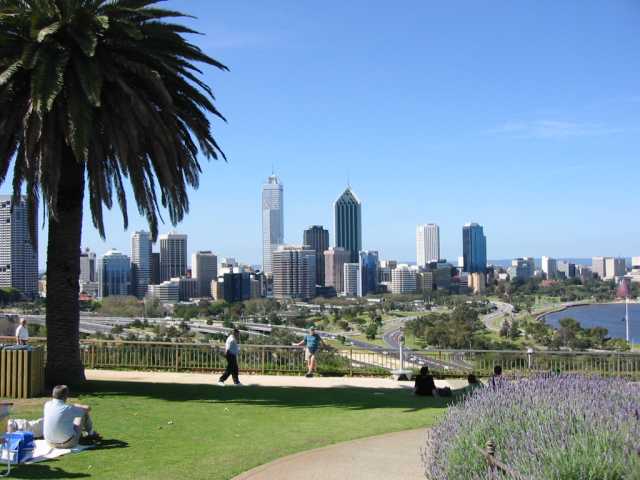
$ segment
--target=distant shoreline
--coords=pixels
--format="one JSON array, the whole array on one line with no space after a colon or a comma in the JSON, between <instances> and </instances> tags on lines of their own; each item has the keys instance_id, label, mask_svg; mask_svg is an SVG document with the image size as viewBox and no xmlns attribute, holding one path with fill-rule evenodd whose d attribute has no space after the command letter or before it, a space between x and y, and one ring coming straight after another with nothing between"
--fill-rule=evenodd
<instances>
[{"instance_id":1,"label":"distant shoreline","mask_svg":"<svg viewBox=\"0 0 640 480\"><path fill-rule=\"evenodd\" d=\"M561 312L573 308L586 306L609 305L625 304L625 300L617 300L619 301L600 302L584 301L573 303L565 304L554 308L554 309L543 312L536 315L535 320L539 321L549 315ZM640 301L636 300L630 300L628 304L640 304Z\"/></svg>"}]
</instances>

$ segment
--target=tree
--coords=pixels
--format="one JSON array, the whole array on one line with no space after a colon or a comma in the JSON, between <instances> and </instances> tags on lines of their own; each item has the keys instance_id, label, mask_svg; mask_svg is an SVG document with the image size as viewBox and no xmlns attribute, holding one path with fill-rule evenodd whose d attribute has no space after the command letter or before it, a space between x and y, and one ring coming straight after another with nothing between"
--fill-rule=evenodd
<instances>
[{"instance_id":1,"label":"tree","mask_svg":"<svg viewBox=\"0 0 640 480\"><path fill-rule=\"evenodd\" d=\"M48 222L47 273L47 383L77 384L85 378L79 352L79 316L78 293L79 259L84 194L87 185L92 221L104 239L103 207L111 208L116 199L123 215L125 229L128 224L125 182L128 178L137 209L148 221L153 240L157 238L160 208L164 208L174 226L188 212L188 187L198 187L200 170L198 153L213 159L225 157L212 135L208 114L223 119L213 104L213 92L198 76L197 61L225 71L226 67L187 41L183 35L196 32L165 20L184 15L155 7L158 0L0 0L0 181L13 163L13 196L17 201L24 185L32 237L36 230L36 206L41 196Z\"/></svg>"},{"instance_id":2,"label":"tree","mask_svg":"<svg viewBox=\"0 0 640 480\"><path fill-rule=\"evenodd\" d=\"M375 339L378 332L378 325L373 321L371 321L367 326L365 332L366 338L369 340L373 340Z\"/></svg>"}]
</instances>

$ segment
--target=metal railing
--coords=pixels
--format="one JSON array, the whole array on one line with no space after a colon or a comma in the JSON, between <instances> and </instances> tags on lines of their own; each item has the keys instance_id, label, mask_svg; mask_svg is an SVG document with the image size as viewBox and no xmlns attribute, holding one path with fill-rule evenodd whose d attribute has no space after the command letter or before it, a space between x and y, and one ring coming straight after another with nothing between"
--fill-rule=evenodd
<instances>
[{"instance_id":1,"label":"metal railing","mask_svg":"<svg viewBox=\"0 0 640 480\"><path fill-rule=\"evenodd\" d=\"M640 379L640 353L614 352L564 352L538 351L530 353L522 351L444 350L414 350L406 353L403 364L405 368L416 370L425 365L437 376L448 377L460 377L472 372L480 376L487 376L491 374L495 365L501 365L505 374L517 376L546 372L577 373L609 375ZM146 370L209 371L225 369L224 345L220 343L198 343L154 342L86 339L80 341L81 357L85 366L89 368ZM401 364L397 350L370 350L354 347L325 349L318 353L318 366L320 374L386 376L393 370L399 369ZM304 349L294 346L242 344L238 360L241 371L268 374L300 374L306 371ZM31 338L30 343L41 344L45 342L45 338ZM14 341L13 337L0 337L0 344Z\"/></svg>"}]
</instances>

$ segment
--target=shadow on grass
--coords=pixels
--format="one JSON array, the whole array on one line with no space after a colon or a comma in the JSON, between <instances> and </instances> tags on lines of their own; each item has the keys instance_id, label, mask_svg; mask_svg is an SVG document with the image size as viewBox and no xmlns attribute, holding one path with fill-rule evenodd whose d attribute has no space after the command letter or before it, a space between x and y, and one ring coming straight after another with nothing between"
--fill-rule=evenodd
<instances>
[{"instance_id":1,"label":"shadow on grass","mask_svg":"<svg viewBox=\"0 0 640 480\"><path fill-rule=\"evenodd\" d=\"M357 387L316 388L300 387L262 387L254 386L234 387L230 386L222 387L203 384L169 384L134 382L90 381L84 385L82 393L86 396L121 396L144 397L179 402L188 401L253 405L294 408L311 408L338 407L353 410L364 410L382 408L395 408L407 411L416 411L428 408L443 408L455 402L458 397L445 398L417 397L408 389L377 389Z\"/></svg>"},{"instance_id":2,"label":"shadow on grass","mask_svg":"<svg viewBox=\"0 0 640 480\"><path fill-rule=\"evenodd\" d=\"M84 473L74 473L68 472L50 464L56 460L51 460L45 463L22 465L12 468L9 478L40 479L65 479L86 478L90 477L90 474Z\"/></svg>"}]
</instances>

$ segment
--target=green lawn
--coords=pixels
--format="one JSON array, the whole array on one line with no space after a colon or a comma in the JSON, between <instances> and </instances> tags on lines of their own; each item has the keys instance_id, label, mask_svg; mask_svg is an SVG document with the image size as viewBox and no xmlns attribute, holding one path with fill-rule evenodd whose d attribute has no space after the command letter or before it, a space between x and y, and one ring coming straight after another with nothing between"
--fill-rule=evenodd
<instances>
[{"instance_id":1,"label":"green lawn","mask_svg":"<svg viewBox=\"0 0 640 480\"><path fill-rule=\"evenodd\" d=\"M101 382L89 382L87 393L79 395L79 401L92 405L95 427L105 437L105 445L100 449L67 456L55 461L18 467L13 478L173 479L228 479L246 470L285 455L342 441L389 432L433 425L444 411L446 399L418 398L403 390L385 390L350 388L316 389L312 388L230 387L221 388L208 385L189 385ZM29 418L39 416L45 399L17 402L13 416Z\"/></svg>"}]
</instances>

